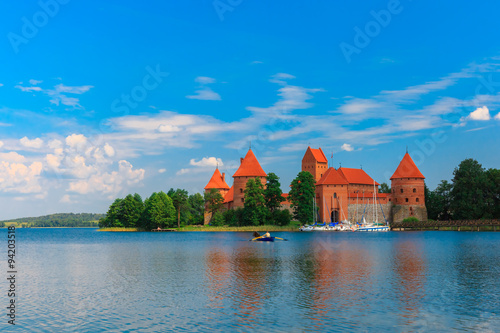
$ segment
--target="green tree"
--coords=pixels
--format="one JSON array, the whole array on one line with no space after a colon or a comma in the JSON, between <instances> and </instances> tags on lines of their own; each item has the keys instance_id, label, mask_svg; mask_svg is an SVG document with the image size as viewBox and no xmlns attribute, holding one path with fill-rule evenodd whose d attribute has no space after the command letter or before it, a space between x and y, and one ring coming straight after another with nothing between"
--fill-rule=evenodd
<instances>
[{"instance_id":1,"label":"green tree","mask_svg":"<svg viewBox=\"0 0 500 333\"><path fill-rule=\"evenodd\" d=\"M488 210L490 204L488 196L488 178L483 166L473 159L466 159L454 170L453 187L451 191L451 208L454 219L479 219L485 217L489 217Z\"/></svg>"},{"instance_id":2,"label":"green tree","mask_svg":"<svg viewBox=\"0 0 500 333\"><path fill-rule=\"evenodd\" d=\"M222 208L224 200L222 196L218 190L212 188L209 192L205 192L204 199L205 199L205 203L209 212L211 213L212 219L214 215L214 214Z\"/></svg>"},{"instance_id":3,"label":"green tree","mask_svg":"<svg viewBox=\"0 0 500 333\"><path fill-rule=\"evenodd\" d=\"M203 196L199 193L195 193L197 194L191 195L189 196L188 201L189 210L190 214L189 223L192 224L203 224L204 212L205 208L205 204Z\"/></svg>"},{"instance_id":4,"label":"green tree","mask_svg":"<svg viewBox=\"0 0 500 333\"><path fill-rule=\"evenodd\" d=\"M267 180L266 187L264 193L265 204L271 213L273 213L281 207L281 203L286 200L282 195L281 185L279 181L279 177L273 173L269 173L266 178Z\"/></svg>"},{"instance_id":5,"label":"green tree","mask_svg":"<svg viewBox=\"0 0 500 333\"><path fill-rule=\"evenodd\" d=\"M429 219L438 220L448 220L452 218L451 211L451 191L454 185L443 179L434 191L430 191L425 185L425 194L426 206L428 214Z\"/></svg>"},{"instance_id":6,"label":"green tree","mask_svg":"<svg viewBox=\"0 0 500 333\"><path fill-rule=\"evenodd\" d=\"M500 170L491 168L486 171L487 180L488 184L488 197L489 199L488 203L489 209L489 214L492 218L496 219L500 219Z\"/></svg>"},{"instance_id":7,"label":"green tree","mask_svg":"<svg viewBox=\"0 0 500 333\"><path fill-rule=\"evenodd\" d=\"M145 200L144 205L144 211L141 220L142 227L146 230L150 230L158 227L163 228L168 227L172 227L175 223L176 217L175 219L176 212L171 199L168 195L163 192L153 193L150 197Z\"/></svg>"},{"instance_id":8,"label":"green tree","mask_svg":"<svg viewBox=\"0 0 500 333\"><path fill-rule=\"evenodd\" d=\"M266 219L267 211L265 204L263 184L258 178L250 178L247 182L245 190L244 203L245 217L247 224L252 225L263 225Z\"/></svg>"},{"instance_id":9,"label":"green tree","mask_svg":"<svg viewBox=\"0 0 500 333\"><path fill-rule=\"evenodd\" d=\"M223 226L225 222L224 216L222 212L218 211L216 211L212 217L211 224L213 226Z\"/></svg>"},{"instance_id":10,"label":"green tree","mask_svg":"<svg viewBox=\"0 0 500 333\"><path fill-rule=\"evenodd\" d=\"M143 210L143 205L142 198L136 193L133 197L130 193L121 201L118 208L119 212L118 214L118 218L123 226L127 228L132 228L137 226Z\"/></svg>"},{"instance_id":11,"label":"green tree","mask_svg":"<svg viewBox=\"0 0 500 333\"><path fill-rule=\"evenodd\" d=\"M391 193L391 189L388 185L388 184L384 182L385 183L380 184L379 193Z\"/></svg>"},{"instance_id":12,"label":"green tree","mask_svg":"<svg viewBox=\"0 0 500 333\"><path fill-rule=\"evenodd\" d=\"M274 224L281 226L285 226L290 224L291 222L292 216L288 209L282 209L284 210L279 210L275 211L273 219Z\"/></svg>"},{"instance_id":13,"label":"green tree","mask_svg":"<svg viewBox=\"0 0 500 333\"><path fill-rule=\"evenodd\" d=\"M107 212L106 217L102 218L99 223L99 227L102 228L119 227L123 227L123 225L120 220L121 218L121 203L123 199L117 198L109 207ZM51 221L48 226L57 226Z\"/></svg>"},{"instance_id":14,"label":"green tree","mask_svg":"<svg viewBox=\"0 0 500 333\"><path fill-rule=\"evenodd\" d=\"M181 209L183 209L187 206L188 202L188 192L185 190L181 189L177 189L170 194L168 196L172 198L173 204L174 206L177 211L177 223L179 229L180 227L181 213Z\"/></svg>"},{"instance_id":15,"label":"green tree","mask_svg":"<svg viewBox=\"0 0 500 333\"><path fill-rule=\"evenodd\" d=\"M301 171L297 176L291 183L291 189L288 196L291 206L294 210L294 218L302 223L311 223L313 220L313 199L315 195L315 181L311 173L305 171Z\"/></svg>"}]
</instances>

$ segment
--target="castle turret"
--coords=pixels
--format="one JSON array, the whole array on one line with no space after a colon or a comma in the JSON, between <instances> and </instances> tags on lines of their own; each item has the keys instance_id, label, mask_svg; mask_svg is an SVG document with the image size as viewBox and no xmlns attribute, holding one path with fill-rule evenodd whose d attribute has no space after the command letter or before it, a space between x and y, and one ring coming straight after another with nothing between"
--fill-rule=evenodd
<instances>
[{"instance_id":1,"label":"castle turret","mask_svg":"<svg viewBox=\"0 0 500 333\"><path fill-rule=\"evenodd\" d=\"M406 153L391 178L391 198L393 202L393 222L399 222L408 217L413 216L422 221L427 221L427 213L425 205L425 188L424 177L408 153Z\"/></svg>"},{"instance_id":2,"label":"castle turret","mask_svg":"<svg viewBox=\"0 0 500 333\"><path fill-rule=\"evenodd\" d=\"M246 158L241 159L241 163L240 166L233 176L234 181L233 182L234 191L233 198L233 207L235 208L244 206L244 193L246 186L246 184L250 178L258 178L264 186L266 184L266 180L267 174L265 173L251 149L250 148L245 157Z\"/></svg>"},{"instance_id":3,"label":"castle turret","mask_svg":"<svg viewBox=\"0 0 500 333\"><path fill-rule=\"evenodd\" d=\"M328 169L328 162L326 157L321 148L315 149L308 147L304 156L302 160L302 171L306 171L310 172L313 176L317 183L324 174L325 174Z\"/></svg>"},{"instance_id":4,"label":"castle turret","mask_svg":"<svg viewBox=\"0 0 500 333\"><path fill-rule=\"evenodd\" d=\"M220 194L224 199L230 190L228 185L225 181L225 173L221 173L217 167L208 183L205 187L205 193L209 193L212 189L216 189ZM208 210L208 206L205 206L204 220L204 224L208 224L211 218L211 214Z\"/></svg>"}]
</instances>

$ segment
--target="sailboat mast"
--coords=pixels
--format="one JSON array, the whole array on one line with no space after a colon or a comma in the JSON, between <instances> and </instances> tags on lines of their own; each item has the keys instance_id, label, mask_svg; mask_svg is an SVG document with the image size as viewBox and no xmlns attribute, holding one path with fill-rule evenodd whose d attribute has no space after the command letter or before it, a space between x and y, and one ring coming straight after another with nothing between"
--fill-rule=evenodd
<instances>
[{"instance_id":1,"label":"sailboat mast","mask_svg":"<svg viewBox=\"0 0 500 333\"><path fill-rule=\"evenodd\" d=\"M356 207L356 217L355 221L358 221L358 216L359 218L358 214L359 216L358 211L359 207L358 206L358 192L357 190L357 194Z\"/></svg>"}]
</instances>

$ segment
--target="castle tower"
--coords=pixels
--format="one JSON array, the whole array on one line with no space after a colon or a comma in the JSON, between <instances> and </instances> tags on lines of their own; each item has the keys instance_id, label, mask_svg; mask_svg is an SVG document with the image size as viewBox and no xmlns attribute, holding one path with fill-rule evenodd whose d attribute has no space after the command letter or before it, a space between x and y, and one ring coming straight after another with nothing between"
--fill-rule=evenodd
<instances>
[{"instance_id":1,"label":"castle tower","mask_svg":"<svg viewBox=\"0 0 500 333\"><path fill-rule=\"evenodd\" d=\"M310 147L308 147L304 156L302 160L302 171L306 171L310 172L313 176L317 183L320 179L326 172L328 168L328 162L326 157L321 148L317 149L313 149Z\"/></svg>"},{"instance_id":2,"label":"castle tower","mask_svg":"<svg viewBox=\"0 0 500 333\"><path fill-rule=\"evenodd\" d=\"M230 189L228 185L225 181L225 173L221 174L218 168L218 166L215 171L207 185L205 187L205 193L209 193L212 189L216 189L221 194L224 199ZM205 206L204 220L204 224L208 224L210 222L211 218L211 213L207 211L209 210Z\"/></svg>"},{"instance_id":3,"label":"castle tower","mask_svg":"<svg viewBox=\"0 0 500 333\"><path fill-rule=\"evenodd\" d=\"M320 221L325 222L336 222L348 218L348 181L335 168L331 167L325 171L325 172L318 182L316 184L316 204L319 209L319 213Z\"/></svg>"},{"instance_id":4,"label":"castle tower","mask_svg":"<svg viewBox=\"0 0 500 333\"><path fill-rule=\"evenodd\" d=\"M241 162L240 166L233 176L233 207L235 208L244 206L244 193L246 186L246 184L250 178L259 178L263 185L266 185L266 180L267 174L265 173L251 149L250 148L245 157L240 160Z\"/></svg>"},{"instance_id":5,"label":"castle tower","mask_svg":"<svg viewBox=\"0 0 500 333\"><path fill-rule=\"evenodd\" d=\"M224 198L230 188L226 182L225 181L225 173L221 174L218 168L217 168L211 178L207 185L204 187L206 193L211 191L209 190L213 189L217 189L222 196Z\"/></svg>"},{"instance_id":6,"label":"castle tower","mask_svg":"<svg viewBox=\"0 0 500 333\"><path fill-rule=\"evenodd\" d=\"M413 216L422 221L427 221L427 211L425 205L425 186L424 181L425 177L421 173L408 153L406 153L391 178L391 195L393 202L393 222L399 222L408 217Z\"/></svg>"}]
</instances>

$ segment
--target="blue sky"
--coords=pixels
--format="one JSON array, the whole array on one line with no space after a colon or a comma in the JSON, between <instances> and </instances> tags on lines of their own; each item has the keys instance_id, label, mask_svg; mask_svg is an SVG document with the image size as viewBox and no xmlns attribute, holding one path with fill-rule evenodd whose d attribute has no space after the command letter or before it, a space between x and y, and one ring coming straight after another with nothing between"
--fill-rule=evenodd
<instances>
[{"instance_id":1,"label":"blue sky","mask_svg":"<svg viewBox=\"0 0 500 333\"><path fill-rule=\"evenodd\" d=\"M156 191L185 187L190 193L202 192L217 163L230 180L250 144L265 170L280 175L284 190L300 170L301 159L308 145L322 147L335 167L362 167L379 182L387 182L407 148L432 189L443 179L450 179L454 168L465 158L473 157L485 166L499 168L500 90L500 55L498 19L500 4L490 1L475 3L444 1L307 1L196 0L147 2L43 0L29 3L2 3L0 34L0 189L1 204L0 219L64 212L105 212L112 199L136 192L145 197Z\"/></svg>"}]
</instances>

